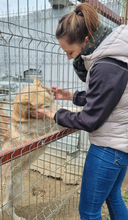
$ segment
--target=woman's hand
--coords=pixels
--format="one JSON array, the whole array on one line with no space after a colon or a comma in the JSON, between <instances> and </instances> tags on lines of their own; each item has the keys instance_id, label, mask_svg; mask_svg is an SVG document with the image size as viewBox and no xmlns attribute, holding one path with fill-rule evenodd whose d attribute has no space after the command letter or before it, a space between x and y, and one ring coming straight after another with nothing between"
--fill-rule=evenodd
<instances>
[{"instance_id":1,"label":"woman's hand","mask_svg":"<svg viewBox=\"0 0 128 220\"><path fill-rule=\"evenodd\" d=\"M54 96L56 100L72 100L73 99L73 95L74 93L60 87L51 86L53 87L51 88L53 93L54 93Z\"/></svg>"},{"instance_id":2,"label":"woman's hand","mask_svg":"<svg viewBox=\"0 0 128 220\"><path fill-rule=\"evenodd\" d=\"M46 119L47 118L55 119L54 118L55 113L52 112L48 109L44 109L46 108L42 109L36 109L38 110L34 109L31 111L31 115L33 118L37 118L36 117L40 119L43 119L45 115Z\"/></svg>"}]
</instances>

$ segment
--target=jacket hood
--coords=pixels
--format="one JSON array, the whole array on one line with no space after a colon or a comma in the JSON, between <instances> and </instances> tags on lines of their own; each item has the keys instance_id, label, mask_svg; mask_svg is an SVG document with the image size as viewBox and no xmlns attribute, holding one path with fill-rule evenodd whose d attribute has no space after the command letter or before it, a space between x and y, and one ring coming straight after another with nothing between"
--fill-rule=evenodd
<instances>
[{"instance_id":1,"label":"jacket hood","mask_svg":"<svg viewBox=\"0 0 128 220\"><path fill-rule=\"evenodd\" d=\"M124 62L128 63L128 25L120 25L120 26L113 30L113 31L99 46L92 54L86 56L82 55L82 57L84 60L85 67L87 70L98 60L107 57L113 58Z\"/></svg>"},{"instance_id":2,"label":"jacket hood","mask_svg":"<svg viewBox=\"0 0 128 220\"><path fill-rule=\"evenodd\" d=\"M82 55L86 56L92 54L94 51L101 43L112 31L112 29L103 25L100 22L99 24L96 31L94 32L93 36L86 45L85 47L79 55L74 59L73 64L74 69L79 78L84 82L86 81L87 71L85 67L84 61L82 57Z\"/></svg>"}]
</instances>

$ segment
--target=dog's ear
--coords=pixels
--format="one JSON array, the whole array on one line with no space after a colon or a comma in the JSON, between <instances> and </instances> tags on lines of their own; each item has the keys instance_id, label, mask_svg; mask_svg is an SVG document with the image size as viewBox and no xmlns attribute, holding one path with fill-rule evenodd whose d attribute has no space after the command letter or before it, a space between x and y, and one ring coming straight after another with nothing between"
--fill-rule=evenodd
<instances>
[{"instance_id":1,"label":"dog's ear","mask_svg":"<svg viewBox=\"0 0 128 220\"><path fill-rule=\"evenodd\" d=\"M51 93L49 88L43 86L39 79L36 77L35 78L33 84L35 86L41 87L42 88L48 92L50 94Z\"/></svg>"},{"instance_id":2,"label":"dog's ear","mask_svg":"<svg viewBox=\"0 0 128 220\"><path fill-rule=\"evenodd\" d=\"M36 86L44 88L42 85L42 83L40 81L36 76L33 82L33 85Z\"/></svg>"}]
</instances>

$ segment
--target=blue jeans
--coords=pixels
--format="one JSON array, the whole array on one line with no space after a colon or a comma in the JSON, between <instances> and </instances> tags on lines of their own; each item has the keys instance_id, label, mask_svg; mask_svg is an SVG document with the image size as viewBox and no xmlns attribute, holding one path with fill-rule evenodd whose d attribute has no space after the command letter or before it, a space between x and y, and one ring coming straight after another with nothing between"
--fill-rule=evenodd
<instances>
[{"instance_id":1,"label":"blue jeans","mask_svg":"<svg viewBox=\"0 0 128 220\"><path fill-rule=\"evenodd\" d=\"M101 220L101 208L105 200L109 211L111 220L128 220L128 210L122 198L121 193L121 186L127 171L128 161L128 154L120 151L109 148L91 145L88 153L86 159L83 174L81 189L79 208L79 211L81 220Z\"/></svg>"}]
</instances>

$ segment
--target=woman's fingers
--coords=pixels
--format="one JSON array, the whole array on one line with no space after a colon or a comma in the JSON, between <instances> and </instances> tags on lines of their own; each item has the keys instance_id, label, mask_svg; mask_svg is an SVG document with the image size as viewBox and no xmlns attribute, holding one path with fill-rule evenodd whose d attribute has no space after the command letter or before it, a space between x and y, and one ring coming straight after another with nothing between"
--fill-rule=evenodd
<instances>
[{"instance_id":1,"label":"woman's fingers","mask_svg":"<svg viewBox=\"0 0 128 220\"><path fill-rule=\"evenodd\" d=\"M48 109L44 109L46 108L42 109L38 109L36 111L36 109L31 111L31 117L36 118L36 117L41 119L42 118L43 120L44 116L47 118L55 119L54 118L55 113L52 112Z\"/></svg>"},{"instance_id":2,"label":"woman's fingers","mask_svg":"<svg viewBox=\"0 0 128 220\"><path fill-rule=\"evenodd\" d=\"M30 114L32 114L30 115L34 118L38 117L39 118L43 118L44 114L44 110L42 109L33 109Z\"/></svg>"}]
</instances>

